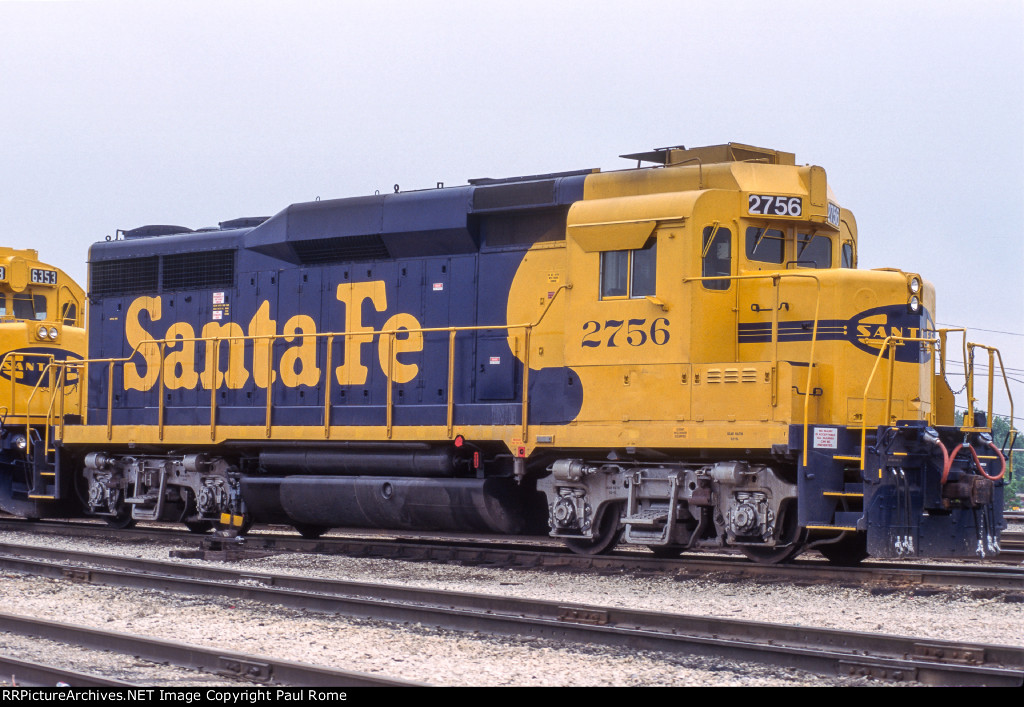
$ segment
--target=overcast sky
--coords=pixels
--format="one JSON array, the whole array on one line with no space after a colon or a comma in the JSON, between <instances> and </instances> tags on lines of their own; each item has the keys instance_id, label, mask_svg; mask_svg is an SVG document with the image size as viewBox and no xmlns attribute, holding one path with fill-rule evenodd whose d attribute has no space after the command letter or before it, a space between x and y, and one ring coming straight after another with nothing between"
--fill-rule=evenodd
<instances>
[{"instance_id":1,"label":"overcast sky","mask_svg":"<svg viewBox=\"0 0 1024 707\"><path fill-rule=\"evenodd\" d=\"M200 227L241 216L272 215L292 202L406 189L462 184L469 178L597 167L612 169L631 166L616 155L662 146L742 142L794 152L798 162L823 165L838 199L858 218L861 267L897 267L921 273L938 288L938 322L1001 331L972 333L972 340L995 343L1015 369L1018 418L1024 406L1024 97L1024 4L1018 1L694 2L599 1L269 2L0 2L0 244L32 248L84 284L88 245L117 231L155 222Z\"/></svg>"}]
</instances>

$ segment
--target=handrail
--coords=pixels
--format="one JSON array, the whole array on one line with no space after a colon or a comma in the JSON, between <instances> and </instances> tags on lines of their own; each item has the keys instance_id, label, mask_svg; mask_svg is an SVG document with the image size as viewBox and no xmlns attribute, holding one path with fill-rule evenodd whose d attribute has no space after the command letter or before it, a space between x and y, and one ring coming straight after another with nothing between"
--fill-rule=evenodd
<instances>
[{"instance_id":1,"label":"handrail","mask_svg":"<svg viewBox=\"0 0 1024 707\"><path fill-rule=\"evenodd\" d=\"M39 383L49 371L49 367L55 360L52 354L42 354L34 353L30 356L37 357L48 356L48 361L44 366L39 378L31 392L23 414L28 421L32 418L46 418L48 413L31 413L31 402L35 392L39 387ZM11 366L9 378L13 384L17 364L19 360L24 367L26 353L18 351L6 351L0 358L0 372L8 365ZM5 407L5 417L19 417L23 415L17 411L16 386L11 384L11 404L9 408Z\"/></svg>"},{"instance_id":2,"label":"handrail","mask_svg":"<svg viewBox=\"0 0 1024 707\"><path fill-rule=\"evenodd\" d=\"M1011 408L1010 428L1013 428L1013 405L1008 382L999 349L967 341L965 336L964 349L966 385L971 426L962 425L963 432L992 432L992 408L994 397L994 357L998 356L1001 371ZM868 422L867 396L884 354L888 351L888 384L885 402L885 416L882 424L890 425L892 414L892 392L894 377L896 346L908 343L921 343L929 348L932 361L932 376L931 407L927 419L932 425L937 420L935 379L938 372L945 376L946 362L945 347L947 333L966 330L957 328L936 330L938 338L914 337L890 335L883 340L871 372L865 385L862 401L861 448L860 462L862 471L866 471L866 435ZM973 427L973 379L974 375L973 366L968 366L967 361L973 358L973 351L978 348L989 351L990 362L988 374L988 427ZM936 346L941 347L941 360L935 356ZM935 370L938 362L939 371Z\"/></svg>"},{"instance_id":3,"label":"handrail","mask_svg":"<svg viewBox=\"0 0 1024 707\"><path fill-rule=\"evenodd\" d=\"M803 463L806 467L808 462L809 406L818 330L821 294L821 279L816 273L796 272L773 272L762 274L751 274L727 276L687 277L682 278L683 285L692 282L715 280L735 280L772 279L776 288L782 278L801 279L811 279L815 281L816 287L815 307L807 377L804 396L803 425ZM778 368L778 305L773 310L772 335L775 359L773 363Z\"/></svg>"},{"instance_id":4,"label":"handrail","mask_svg":"<svg viewBox=\"0 0 1024 707\"><path fill-rule=\"evenodd\" d=\"M165 398L164 364L167 347L188 344L204 343L214 347L210 408L211 412L210 429L211 442L216 442L216 392L219 388L216 377L222 343L253 342L253 347L265 346L271 351L275 342L282 340L326 340L327 356L324 372L324 437L330 440L330 396L332 385L332 361L335 337L344 338L352 334L364 337L386 336L388 349L386 433L390 439L393 427L393 390L394 342L398 334L410 335L447 332L449 341L448 382L446 420L449 438L454 432L454 350L456 334L464 332L491 331L504 331L510 336L522 329L525 348L522 354L523 369L522 402L522 436L525 441L528 431L530 333L543 322L561 292L572 288L572 284L563 284L557 288L535 321L522 324L486 325L443 327L396 328L354 332L281 333L218 337L183 337L171 339L149 339L139 342L127 356L67 361L66 365L79 371L80 376L87 376L90 365L107 364L107 439L113 439L113 387L115 366L131 363L144 347L159 346L158 380L155 384L159 396L158 407L158 438L163 441L166 424L165 415ZM268 439L272 433L272 396L274 372L273 364L267 366L265 432ZM519 358L517 336L517 350L513 353Z\"/></svg>"},{"instance_id":5,"label":"handrail","mask_svg":"<svg viewBox=\"0 0 1024 707\"><path fill-rule=\"evenodd\" d=\"M44 356L48 359L31 390L25 402L25 425L26 455L31 456L32 442L31 428L34 418L44 423L44 435L43 440L44 452L50 452L50 429L53 423L55 405L60 399L60 424L62 437L64 424L63 417L66 376L68 361L55 359L53 354L32 354L35 358ZM50 390L49 397L45 404L45 413L31 413L32 405L36 395L41 389ZM14 366L19 356L24 366L24 354L17 352L5 352L0 359L0 370L9 362ZM12 416L23 416L16 412L14 385L12 385ZM42 383L48 379L50 383L43 387Z\"/></svg>"},{"instance_id":6,"label":"handrail","mask_svg":"<svg viewBox=\"0 0 1024 707\"><path fill-rule=\"evenodd\" d=\"M974 373L973 364L968 371L965 361L965 373L968 377L967 381L968 411L971 427L964 426L964 431L991 431L993 424L994 378L994 368L995 358L998 357L1000 371L1004 384L1010 407L1010 416L1009 427L1013 430L1014 412L1012 396L1000 351L994 347L972 342L966 342L965 347L971 349L982 349L987 351L989 356L988 375L988 389L987 428L974 428L974 408L973 385Z\"/></svg>"},{"instance_id":7,"label":"handrail","mask_svg":"<svg viewBox=\"0 0 1024 707\"><path fill-rule=\"evenodd\" d=\"M930 422L934 422L935 390L934 372L935 362L934 349L940 340L930 338L889 335L882 342L865 386L862 398L860 458L860 467L862 472L866 472L866 441L868 414L867 409L867 396L885 352L889 349L888 381L885 411L885 424L889 424L891 417L892 388L894 379L896 346L909 342L922 343L928 346L932 353L933 370L932 381L931 409L929 413ZM881 468L878 475L881 479Z\"/></svg>"}]
</instances>

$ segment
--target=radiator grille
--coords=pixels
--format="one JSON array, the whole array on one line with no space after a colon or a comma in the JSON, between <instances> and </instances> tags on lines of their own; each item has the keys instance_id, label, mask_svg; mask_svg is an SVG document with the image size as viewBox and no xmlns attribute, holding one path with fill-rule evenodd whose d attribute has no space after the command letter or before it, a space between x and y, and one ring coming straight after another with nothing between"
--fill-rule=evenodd
<instances>
[{"instance_id":1,"label":"radiator grille","mask_svg":"<svg viewBox=\"0 0 1024 707\"><path fill-rule=\"evenodd\" d=\"M218 288L230 288L234 286L235 250L218 251L176 254L163 256L162 268L162 285L164 291Z\"/></svg>"},{"instance_id":2,"label":"radiator grille","mask_svg":"<svg viewBox=\"0 0 1024 707\"><path fill-rule=\"evenodd\" d=\"M90 294L99 296L138 293L152 293L156 291L158 283L158 256L135 258L94 262L90 264Z\"/></svg>"},{"instance_id":3,"label":"radiator grille","mask_svg":"<svg viewBox=\"0 0 1024 707\"><path fill-rule=\"evenodd\" d=\"M344 262L356 262L391 258L388 250L380 235L372 234L370 235L337 237L293 242L293 247L302 264L314 264Z\"/></svg>"}]
</instances>

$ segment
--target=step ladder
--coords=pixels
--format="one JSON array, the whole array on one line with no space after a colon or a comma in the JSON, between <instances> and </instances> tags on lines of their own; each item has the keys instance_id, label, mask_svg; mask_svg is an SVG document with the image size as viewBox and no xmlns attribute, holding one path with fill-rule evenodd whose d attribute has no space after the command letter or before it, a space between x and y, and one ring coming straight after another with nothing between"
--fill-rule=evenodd
<instances>
[{"instance_id":1,"label":"step ladder","mask_svg":"<svg viewBox=\"0 0 1024 707\"><path fill-rule=\"evenodd\" d=\"M862 457L858 454L833 454L832 461L843 463L843 487L841 491L822 491L823 497L836 500L836 509L833 513L833 522L829 524L819 524L806 526L808 530L821 531L830 531L838 533L858 531L857 522L864 514L864 505ZM869 432L865 441L866 448L875 443L875 433Z\"/></svg>"}]
</instances>

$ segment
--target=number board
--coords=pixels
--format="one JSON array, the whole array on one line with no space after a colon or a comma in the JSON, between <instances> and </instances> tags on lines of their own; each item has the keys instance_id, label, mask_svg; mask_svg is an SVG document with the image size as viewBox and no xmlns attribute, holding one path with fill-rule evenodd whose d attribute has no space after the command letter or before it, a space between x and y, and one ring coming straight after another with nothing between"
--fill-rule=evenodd
<instances>
[{"instance_id":1,"label":"number board","mask_svg":"<svg viewBox=\"0 0 1024 707\"><path fill-rule=\"evenodd\" d=\"M800 217L802 213L802 198L793 196L763 195L749 194L748 213L768 216L789 217Z\"/></svg>"},{"instance_id":2,"label":"number board","mask_svg":"<svg viewBox=\"0 0 1024 707\"><path fill-rule=\"evenodd\" d=\"M31 269L31 282L34 284L57 285L57 272L52 270L38 269Z\"/></svg>"},{"instance_id":3,"label":"number board","mask_svg":"<svg viewBox=\"0 0 1024 707\"><path fill-rule=\"evenodd\" d=\"M6 274L6 267L4 266L0 266L0 281L4 281L7 279Z\"/></svg>"},{"instance_id":4,"label":"number board","mask_svg":"<svg viewBox=\"0 0 1024 707\"><path fill-rule=\"evenodd\" d=\"M840 224L840 207L832 202L828 202L828 209L827 222L834 227L838 228Z\"/></svg>"}]
</instances>

